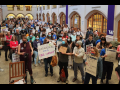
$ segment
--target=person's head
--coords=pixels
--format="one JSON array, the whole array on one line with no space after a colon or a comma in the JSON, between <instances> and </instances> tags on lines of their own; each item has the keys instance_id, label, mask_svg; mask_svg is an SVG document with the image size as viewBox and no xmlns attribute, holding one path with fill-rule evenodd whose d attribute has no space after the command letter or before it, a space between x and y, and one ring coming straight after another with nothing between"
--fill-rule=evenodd
<instances>
[{"instance_id":1,"label":"person's head","mask_svg":"<svg viewBox=\"0 0 120 90\"><path fill-rule=\"evenodd\" d=\"M106 42L106 48L109 48L110 46L110 42Z\"/></svg>"},{"instance_id":2,"label":"person's head","mask_svg":"<svg viewBox=\"0 0 120 90\"><path fill-rule=\"evenodd\" d=\"M52 28L52 25L50 25L50 28Z\"/></svg>"},{"instance_id":3,"label":"person's head","mask_svg":"<svg viewBox=\"0 0 120 90\"><path fill-rule=\"evenodd\" d=\"M10 31L8 31L7 33L8 37L10 35Z\"/></svg>"},{"instance_id":4,"label":"person's head","mask_svg":"<svg viewBox=\"0 0 120 90\"><path fill-rule=\"evenodd\" d=\"M78 48L82 46L82 41L77 41L76 44L77 49Z\"/></svg>"},{"instance_id":5,"label":"person's head","mask_svg":"<svg viewBox=\"0 0 120 90\"><path fill-rule=\"evenodd\" d=\"M73 30L73 27L71 27L71 30Z\"/></svg>"},{"instance_id":6,"label":"person's head","mask_svg":"<svg viewBox=\"0 0 120 90\"><path fill-rule=\"evenodd\" d=\"M27 42L27 37L24 35L22 38L23 43L26 44Z\"/></svg>"},{"instance_id":7,"label":"person's head","mask_svg":"<svg viewBox=\"0 0 120 90\"><path fill-rule=\"evenodd\" d=\"M63 36L65 39L67 35L67 33L64 33Z\"/></svg>"},{"instance_id":8,"label":"person's head","mask_svg":"<svg viewBox=\"0 0 120 90\"><path fill-rule=\"evenodd\" d=\"M16 36L12 36L11 42L12 41L17 41L17 40Z\"/></svg>"},{"instance_id":9,"label":"person's head","mask_svg":"<svg viewBox=\"0 0 120 90\"><path fill-rule=\"evenodd\" d=\"M46 37L45 33L42 33L42 37Z\"/></svg>"},{"instance_id":10,"label":"person's head","mask_svg":"<svg viewBox=\"0 0 120 90\"><path fill-rule=\"evenodd\" d=\"M19 33L19 29L16 29L16 33Z\"/></svg>"},{"instance_id":11,"label":"person's head","mask_svg":"<svg viewBox=\"0 0 120 90\"><path fill-rule=\"evenodd\" d=\"M67 42L72 42L72 39L69 35L67 40L69 41Z\"/></svg>"},{"instance_id":12,"label":"person's head","mask_svg":"<svg viewBox=\"0 0 120 90\"><path fill-rule=\"evenodd\" d=\"M94 32L94 36L97 36L97 32L95 30Z\"/></svg>"},{"instance_id":13,"label":"person's head","mask_svg":"<svg viewBox=\"0 0 120 90\"><path fill-rule=\"evenodd\" d=\"M38 34L38 30L37 31L36 29L35 34Z\"/></svg>"},{"instance_id":14,"label":"person's head","mask_svg":"<svg viewBox=\"0 0 120 90\"><path fill-rule=\"evenodd\" d=\"M91 55L94 56L98 57L99 55L98 49L96 47L92 47L94 48L91 48Z\"/></svg>"},{"instance_id":15,"label":"person's head","mask_svg":"<svg viewBox=\"0 0 120 90\"><path fill-rule=\"evenodd\" d=\"M31 32L29 35L30 39L31 38L33 37L33 33Z\"/></svg>"},{"instance_id":16,"label":"person's head","mask_svg":"<svg viewBox=\"0 0 120 90\"><path fill-rule=\"evenodd\" d=\"M89 40L92 40L93 39L93 35L91 33L89 36Z\"/></svg>"},{"instance_id":17,"label":"person's head","mask_svg":"<svg viewBox=\"0 0 120 90\"><path fill-rule=\"evenodd\" d=\"M103 37L102 36L100 44L101 46L104 45L105 47L106 43L106 39L107 38Z\"/></svg>"},{"instance_id":18,"label":"person's head","mask_svg":"<svg viewBox=\"0 0 120 90\"><path fill-rule=\"evenodd\" d=\"M39 36L36 36L36 41L40 40L39 39Z\"/></svg>"},{"instance_id":19,"label":"person's head","mask_svg":"<svg viewBox=\"0 0 120 90\"><path fill-rule=\"evenodd\" d=\"M53 31L54 32L56 33L56 28L54 28Z\"/></svg>"},{"instance_id":20,"label":"person's head","mask_svg":"<svg viewBox=\"0 0 120 90\"><path fill-rule=\"evenodd\" d=\"M80 36L78 34L76 37L77 42L79 39L80 41Z\"/></svg>"},{"instance_id":21,"label":"person's head","mask_svg":"<svg viewBox=\"0 0 120 90\"><path fill-rule=\"evenodd\" d=\"M80 28L77 28L77 32L81 31L80 30Z\"/></svg>"},{"instance_id":22,"label":"person's head","mask_svg":"<svg viewBox=\"0 0 120 90\"><path fill-rule=\"evenodd\" d=\"M103 37L105 37L104 34L101 34L99 38L100 39Z\"/></svg>"},{"instance_id":23,"label":"person's head","mask_svg":"<svg viewBox=\"0 0 120 90\"><path fill-rule=\"evenodd\" d=\"M62 40L62 44L64 45L68 45L67 40L68 39L64 38Z\"/></svg>"}]
</instances>

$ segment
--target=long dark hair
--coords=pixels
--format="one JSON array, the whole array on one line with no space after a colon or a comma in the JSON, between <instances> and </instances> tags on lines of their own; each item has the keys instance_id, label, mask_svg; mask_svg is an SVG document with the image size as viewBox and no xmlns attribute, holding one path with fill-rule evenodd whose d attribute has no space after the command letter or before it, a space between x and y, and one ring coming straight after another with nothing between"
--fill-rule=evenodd
<instances>
[{"instance_id":1,"label":"long dark hair","mask_svg":"<svg viewBox=\"0 0 120 90\"><path fill-rule=\"evenodd\" d=\"M72 40L73 39L69 36L68 39L70 37L70 41L67 40L67 43L70 44L71 44Z\"/></svg>"},{"instance_id":2,"label":"long dark hair","mask_svg":"<svg viewBox=\"0 0 120 90\"><path fill-rule=\"evenodd\" d=\"M105 41L104 46L102 47L106 48L106 39L107 38L103 37L101 39L100 45L101 47L103 43L101 42L104 41Z\"/></svg>"},{"instance_id":3,"label":"long dark hair","mask_svg":"<svg viewBox=\"0 0 120 90\"><path fill-rule=\"evenodd\" d=\"M47 38L53 40L54 40L53 36L52 34L50 38L47 34ZM50 31L48 34L51 33Z\"/></svg>"}]
</instances>

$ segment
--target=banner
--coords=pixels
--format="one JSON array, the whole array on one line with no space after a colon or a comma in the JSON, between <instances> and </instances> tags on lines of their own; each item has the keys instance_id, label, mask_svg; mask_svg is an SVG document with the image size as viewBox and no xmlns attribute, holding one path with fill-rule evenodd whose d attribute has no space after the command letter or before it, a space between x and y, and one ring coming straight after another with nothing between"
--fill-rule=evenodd
<instances>
[{"instance_id":1,"label":"banner","mask_svg":"<svg viewBox=\"0 0 120 90\"><path fill-rule=\"evenodd\" d=\"M20 60L20 56L17 54L13 53L12 56L12 62L19 62Z\"/></svg>"},{"instance_id":2,"label":"banner","mask_svg":"<svg viewBox=\"0 0 120 90\"><path fill-rule=\"evenodd\" d=\"M87 58L88 65L86 65L86 72L96 77L97 71L97 64L98 58L90 55L89 58Z\"/></svg>"},{"instance_id":3,"label":"banner","mask_svg":"<svg viewBox=\"0 0 120 90\"><path fill-rule=\"evenodd\" d=\"M86 54L90 54L91 52L91 47L93 47L93 44L88 44L90 45L86 45Z\"/></svg>"},{"instance_id":4,"label":"banner","mask_svg":"<svg viewBox=\"0 0 120 90\"><path fill-rule=\"evenodd\" d=\"M105 61L112 62L114 62L116 59L116 50L112 49L106 49L106 53L107 57L105 57Z\"/></svg>"},{"instance_id":5,"label":"banner","mask_svg":"<svg viewBox=\"0 0 120 90\"><path fill-rule=\"evenodd\" d=\"M2 27L1 28L1 32L4 31L6 31L6 26Z\"/></svg>"},{"instance_id":6,"label":"banner","mask_svg":"<svg viewBox=\"0 0 120 90\"><path fill-rule=\"evenodd\" d=\"M38 53L39 59L42 59L56 55L55 54L55 45L52 44L54 43L50 43L46 44L43 45L39 46L38 47Z\"/></svg>"},{"instance_id":7,"label":"banner","mask_svg":"<svg viewBox=\"0 0 120 90\"><path fill-rule=\"evenodd\" d=\"M39 30L39 26L36 26L36 30Z\"/></svg>"},{"instance_id":8,"label":"banner","mask_svg":"<svg viewBox=\"0 0 120 90\"><path fill-rule=\"evenodd\" d=\"M62 42L61 41L57 41L56 53L57 52L59 52L58 47L61 43L62 45Z\"/></svg>"}]
</instances>

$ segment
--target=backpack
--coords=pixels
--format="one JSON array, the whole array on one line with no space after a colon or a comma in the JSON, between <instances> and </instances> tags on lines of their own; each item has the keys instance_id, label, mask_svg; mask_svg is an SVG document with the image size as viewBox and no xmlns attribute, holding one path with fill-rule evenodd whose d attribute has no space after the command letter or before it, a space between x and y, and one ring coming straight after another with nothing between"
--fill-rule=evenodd
<instances>
[{"instance_id":1,"label":"backpack","mask_svg":"<svg viewBox=\"0 0 120 90\"><path fill-rule=\"evenodd\" d=\"M61 73L60 78L63 83L64 81L65 83L66 79L64 68L61 70Z\"/></svg>"},{"instance_id":2,"label":"backpack","mask_svg":"<svg viewBox=\"0 0 120 90\"><path fill-rule=\"evenodd\" d=\"M50 65L53 67L57 65L57 56L56 55L52 57L52 60Z\"/></svg>"}]
</instances>

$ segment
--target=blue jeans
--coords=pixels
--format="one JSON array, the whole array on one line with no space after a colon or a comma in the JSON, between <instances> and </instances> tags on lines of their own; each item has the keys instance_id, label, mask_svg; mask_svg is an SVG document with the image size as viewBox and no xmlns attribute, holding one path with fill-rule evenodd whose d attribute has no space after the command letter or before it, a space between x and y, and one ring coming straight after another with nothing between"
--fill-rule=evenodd
<instances>
[{"instance_id":1,"label":"blue jeans","mask_svg":"<svg viewBox=\"0 0 120 90\"><path fill-rule=\"evenodd\" d=\"M38 52L36 51L34 51L34 64L36 64L36 61L38 56ZM40 60L38 60L38 63L40 63Z\"/></svg>"},{"instance_id":2,"label":"blue jeans","mask_svg":"<svg viewBox=\"0 0 120 90\"><path fill-rule=\"evenodd\" d=\"M49 57L44 59L45 67L45 71L47 75L48 73L48 62L50 66L50 73L53 74L53 67L50 65L52 58L53 57Z\"/></svg>"}]
</instances>

